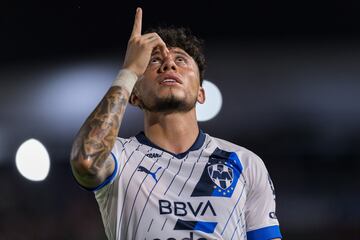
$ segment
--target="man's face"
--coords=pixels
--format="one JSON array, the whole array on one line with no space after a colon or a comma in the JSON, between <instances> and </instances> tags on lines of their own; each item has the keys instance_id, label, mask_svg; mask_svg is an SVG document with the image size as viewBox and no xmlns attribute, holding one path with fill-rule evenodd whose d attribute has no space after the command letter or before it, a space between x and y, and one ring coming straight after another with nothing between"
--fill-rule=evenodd
<instances>
[{"instance_id":1,"label":"man's face","mask_svg":"<svg viewBox=\"0 0 360 240\"><path fill-rule=\"evenodd\" d=\"M204 103L204 93L203 89L200 85L199 74L199 69L194 59L183 50L179 48L170 48L168 56L163 56L159 50L155 49L152 54L149 64L143 76L139 81L136 86L135 94L137 97L136 103L143 109L154 112L185 112L194 108L197 101Z\"/></svg>"}]
</instances>

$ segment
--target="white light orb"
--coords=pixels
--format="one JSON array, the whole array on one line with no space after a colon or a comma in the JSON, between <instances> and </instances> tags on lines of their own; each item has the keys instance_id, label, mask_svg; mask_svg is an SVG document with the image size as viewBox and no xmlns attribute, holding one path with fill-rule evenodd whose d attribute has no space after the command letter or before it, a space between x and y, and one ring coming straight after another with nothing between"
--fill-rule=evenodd
<instances>
[{"instance_id":1,"label":"white light orb","mask_svg":"<svg viewBox=\"0 0 360 240\"><path fill-rule=\"evenodd\" d=\"M46 149L42 143L35 139L30 139L21 144L21 145L18 149L16 155L16 166L21 175L26 178L33 181L40 181L44 180L47 176L49 172L50 166L50 160L49 155Z\"/></svg>"},{"instance_id":2,"label":"white light orb","mask_svg":"<svg viewBox=\"0 0 360 240\"><path fill-rule=\"evenodd\" d=\"M218 87L213 83L207 80L204 80L202 85L205 91L206 100L205 100L204 104L201 104L197 103L196 106L196 112L198 121L207 121L213 118L220 112L222 105L222 96L220 91Z\"/></svg>"}]
</instances>

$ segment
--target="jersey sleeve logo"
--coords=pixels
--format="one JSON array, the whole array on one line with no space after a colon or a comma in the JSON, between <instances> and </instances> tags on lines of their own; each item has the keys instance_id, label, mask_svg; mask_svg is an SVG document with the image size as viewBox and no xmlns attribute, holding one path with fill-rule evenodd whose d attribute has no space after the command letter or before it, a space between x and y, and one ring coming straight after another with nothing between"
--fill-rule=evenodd
<instances>
[{"instance_id":1,"label":"jersey sleeve logo","mask_svg":"<svg viewBox=\"0 0 360 240\"><path fill-rule=\"evenodd\" d=\"M217 197L231 197L235 189L243 169L240 161L236 153L232 152L228 152L217 148L210 156L207 165L204 169L202 174L192 193L192 197L208 196Z\"/></svg>"}]
</instances>

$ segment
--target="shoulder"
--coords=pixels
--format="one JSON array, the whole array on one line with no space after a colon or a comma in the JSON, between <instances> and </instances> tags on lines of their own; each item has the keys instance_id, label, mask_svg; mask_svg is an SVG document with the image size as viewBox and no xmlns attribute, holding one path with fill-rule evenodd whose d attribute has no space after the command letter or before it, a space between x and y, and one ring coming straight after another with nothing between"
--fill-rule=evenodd
<instances>
[{"instance_id":1,"label":"shoulder","mask_svg":"<svg viewBox=\"0 0 360 240\"><path fill-rule=\"evenodd\" d=\"M232 142L219 138L208 135L215 144L219 146L219 148L220 148L226 151L234 151L232 152L241 151L247 150L247 149Z\"/></svg>"},{"instance_id":2,"label":"shoulder","mask_svg":"<svg viewBox=\"0 0 360 240\"><path fill-rule=\"evenodd\" d=\"M215 137L209 135L209 136L215 145L219 146L217 147L225 151L232 152L233 152L239 155L249 157L259 158L259 156L252 151L247 148L234 143L230 141Z\"/></svg>"},{"instance_id":3,"label":"shoulder","mask_svg":"<svg viewBox=\"0 0 360 240\"><path fill-rule=\"evenodd\" d=\"M116 144L121 144L119 145L123 146L132 139L134 138L133 136L131 137L126 138L122 137L119 137L119 135L116 139L115 145Z\"/></svg>"},{"instance_id":4,"label":"shoulder","mask_svg":"<svg viewBox=\"0 0 360 240\"><path fill-rule=\"evenodd\" d=\"M251 150L247 148L234 143L230 141L215 137L209 135L209 136L214 144L220 149L228 152L232 152L236 154L239 159L244 166L245 167L255 165L262 165L264 164L261 158L255 153Z\"/></svg>"},{"instance_id":5,"label":"shoulder","mask_svg":"<svg viewBox=\"0 0 360 240\"><path fill-rule=\"evenodd\" d=\"M117 137L115 141L114 145L111 152L117 156L121 154L123 150L127 151L131 151L134 149L136 149L139 144L135 137L133 136L127 138L125 137Z\"/></svg>"},{"instance_id":6,"label":"shoulder","mask_svg":"<svg viewBox=\"0 0 360 240\"><path fill-rule=\"evenodd\" d=\"M134 145L139 144L135 136L125 137L119 137L119 135L116 139L115 144L117 147L122 148L128 147Z\"/></svg>"}]
</instances>

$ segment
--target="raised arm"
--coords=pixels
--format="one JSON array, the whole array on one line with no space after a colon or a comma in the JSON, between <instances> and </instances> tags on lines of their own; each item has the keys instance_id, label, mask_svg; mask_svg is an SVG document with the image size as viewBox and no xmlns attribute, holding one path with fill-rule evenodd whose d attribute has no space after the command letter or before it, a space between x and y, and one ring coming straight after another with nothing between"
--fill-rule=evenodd
<instances>
[{"instance_id":1,"label":"raised arm","mask_svg":"<svg viewBox=\"0 0 360 240\"><path fill-rule=\"evenodd\" d=\"M136 12L133 29L128 44L124 64L122 69L110 88L96 108L86 120L77 135L74 141L71 152L70 161L73 173L78 182L83 186L89 188L94 188L103 182L114 170L115 164L113 159L109 156L115 142L131 92L139 76L143 75L146 69L154 48L159 47L165 53L167 51L165 43L161 39L156 33L152 33L141 35L142 15L142 11L139 7Z\"/></svg>"}]
</instances>

